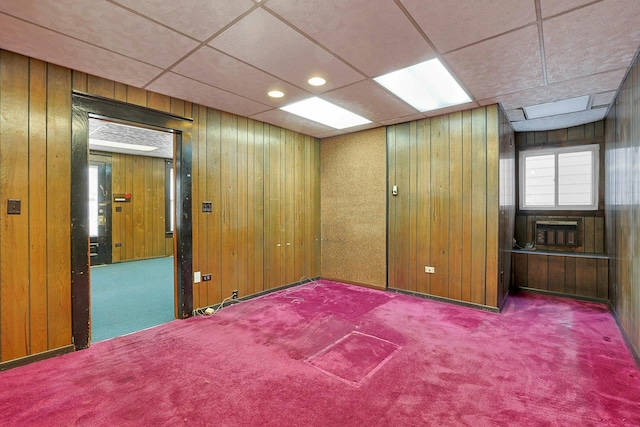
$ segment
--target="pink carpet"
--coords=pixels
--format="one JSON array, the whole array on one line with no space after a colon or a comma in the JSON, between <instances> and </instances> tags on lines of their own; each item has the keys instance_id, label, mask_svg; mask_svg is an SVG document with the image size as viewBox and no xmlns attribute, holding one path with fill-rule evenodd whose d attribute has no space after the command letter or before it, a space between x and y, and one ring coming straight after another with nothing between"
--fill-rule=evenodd
<instances>
[{"instance_id":1,"label":"pink carpet","mask_svg":"<svg viewBox=\"0 0 640 427\"><path fill-rule=\"evenodd\" d=\"M135 334L95 344L91 348L0 373L0 426L9 426L497 426L640 426L640 375L614 321L603 305L531 294L511 296L502 314L494 314L448 304L325 281L321 281L265 296L225 308L213 317L177 321Z\"/></svg>"}]
</instances>

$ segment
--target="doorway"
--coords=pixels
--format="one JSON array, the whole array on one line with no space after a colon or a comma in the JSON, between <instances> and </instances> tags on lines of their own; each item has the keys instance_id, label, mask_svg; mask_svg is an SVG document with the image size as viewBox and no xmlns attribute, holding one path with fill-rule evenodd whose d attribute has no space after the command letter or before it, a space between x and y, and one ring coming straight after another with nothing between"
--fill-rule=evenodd
<instances>
[{"instance_id":1,"label":"doorway","mask_svg":"<svg viewBox=\"0 0 640 427\"><path fill-rule=\"evenodd\" d=\"M95 342L135 332L174 320L173 203L173 190L174 132L95 116L89 114L89 202L91 318L91 341Z\"/></svg>"},{"instance_id":2,"label":"doorway","mask_svg":"<svg viewBox=\"0 0 640 427\"><path fill-rule=\"evenodd\" d=\"M92 240L99 245L95 248L96 255L91 258L91 229L89 196L90 192L90 174L96 174L99 183L101 171L99 164L89 164L89 117L121 123L127 123L144 128L161 129L172 133L175 139L174 176L176 201L174 231L172 242L174 256L172 260L174 285L173 313L175 318L190 317L193 307L191 212L191 120L149 109L77 93L73 93L73 101L71 175L72 204L71 209L72 224L71 253L72 274L71 278L72 294L72 327L74 346L78 349L88 347L91 334L91 297L90 266L93 262L92 258L100 257L100 193L103 189L97 183L96 205L98 209L94 217L98 226L97 236ZM105 215L111 202L113 213L117 212L116 200L124 204L134 196L130 193L114 194L103 183L104 191ZM105 238L111 234L113 219L103 217ZM105 184L108 180L109 168L105 163ZM112 240L107 246L114 249L117 242ZM105 252L105 265L109 264L109 254Z\"/></svg>"}]
</instances>

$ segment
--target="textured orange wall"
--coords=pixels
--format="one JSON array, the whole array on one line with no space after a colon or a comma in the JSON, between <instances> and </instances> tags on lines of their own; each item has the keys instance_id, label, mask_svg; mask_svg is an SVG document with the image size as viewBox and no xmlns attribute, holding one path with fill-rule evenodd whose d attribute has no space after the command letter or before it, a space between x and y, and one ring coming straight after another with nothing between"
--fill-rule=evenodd
<instances>
[{"instance_id":1,"label":"textured orange wall","mask_svg":"<svg viewBox=\"0 0 640 427\"><path fill-rule=\"evenodd\" d=\"M321 141L321 234L322 238L321 257L322 261L321 272L322 277L335 279L378 287L386 288L386 132L384 127L325 139Z\"/></svg>"}]
</instances>

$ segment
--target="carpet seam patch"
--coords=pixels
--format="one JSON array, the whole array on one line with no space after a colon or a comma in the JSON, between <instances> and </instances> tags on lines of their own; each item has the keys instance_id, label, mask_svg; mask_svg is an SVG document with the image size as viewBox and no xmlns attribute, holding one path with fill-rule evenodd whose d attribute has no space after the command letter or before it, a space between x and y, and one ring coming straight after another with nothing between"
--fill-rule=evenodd
<instances>
[{"instance_id":1,"label":"carpet seam patch","mask_svg":"<svg viewBox=\"0 0 640 427\"><path fill-rule=\"evenodd\" d=\"M355 388L359 388L361 386L376 373L403 348L402 346L382 338L357 331L352 331L313 354L304 359L303 362L326 375L327 375L344 383ZM318 358L328 353L338 345L349 338L354 335L358 335L371 338L388 344L396 348L357 381L353 381L345 378L339 375L314 364L313 361Z\"/></svg>"}]
</instances>

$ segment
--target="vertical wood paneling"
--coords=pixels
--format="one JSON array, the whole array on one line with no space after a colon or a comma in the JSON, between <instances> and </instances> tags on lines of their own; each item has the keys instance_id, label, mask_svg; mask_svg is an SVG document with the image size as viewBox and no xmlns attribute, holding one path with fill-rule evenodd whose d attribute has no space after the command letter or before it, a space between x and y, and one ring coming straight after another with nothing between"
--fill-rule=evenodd
<instances>
[{"instance_id":1,"label":"vertical wood paneling","mask_svg":"<svg viewBox=\"0 0 640 427\"><path fill-rule=\"evenodd\" d=\"M111 203L112 215L112 263L131 260L166 256L165 227L165 163L166 159L115 153L109 153L112 170L112 194L132 193L131 202L115 202Z\"/></svg>"},{"instance_id":2,"label":"vertical wood paneling","mask_svg":"<svg viewBox=\"0 0 640 427\"><path fill-rule=\"evenodd\" d=\"M254 164L253 170L254 178L249 182L253 183L253 207L254 239L254 276L252 293L258 292L265 289L264 275L265 265L264 253L265 243L264 231L265 211L265 178L264 163L265 157L264 124L260 122L254 121L253 134ZM306 238L307 244L311 245L313 237L310 233ZM305 210L308 214L310 208L305 207Z\"/></svg>"},{"instance_id":3,"label":"vertical wood paneling","mask_svg":"<svg viewBox=\"0 0 640 427\"><path fill-rule=\"evenodd\" d=\"M47 258L41 255L46 253L47 235L47 178L46 174L47 156L46 114L47 102L46 96L47 64L31 58L29 74L30 79L29 96L29 243L30 256L29 258L30 342L29 354L42 352L48 349L47 312Z\"/></svg>"},{"instance_id":4,"label":"vertical wood paneling","mask_svg":"<svg viewBox=\"0 0 640 427\"><path fill-rule=\"evenodd\" d=\"M605 207L606 215L606 249L611 259L609 285L613 307L625 334L634 348L636 357L640 357L640 271L640 240L638 236L640 229L640 159L638 155L640 148L640 65L637 58L621 87L614 104L606 119L605 128L606 132L605 153L607 177Z\"/></svg>"},{"instance_id":5,"label":"vertical wood paneling","mask_svg":"<svg viewBox=\"0 0 640 427\"><path fill-rule=\"evenodd\" d=\"M431 265L432 246L431 241L431 199L430 195L431 181L431 153L432 149L431 130L431 120L422 120L417 122L416 131L416 159L421 159L417 162L417 197L416 204L418 213L416 226L418 262L416 267L419 271L415 288L411 290L427 294L431 292L431 274L424 274L424 266ZM396 159L389 158L388 163L394 167L403 166ZM395 218L390 218L389 227L396 227ZM392 197L389 204L390 210L396 206ZM389 245L396 245L395 240L389 239ZM389 283L389 287L399 287L398 284L393 285ZM389 266L390 271L394 266ZM389 261L393 261L390 256ZM394 239L398 238L397 234Z\"/></svg>"},{"instance_id":6,"label":"vertical wood paneling","mask_svg":"<svg viewBox=\"0 0 640 427\"><path fill-rule=\"evenodd\" d=\"M418 179L417 170L417 162L410 162L409 167L409 185L407 190L409 194L410 205L409 210L409 230L416 230L417 226L419 213L417 207L417 200L418 196L417 189L417 183ZM417 242L417 234L412 231L409 235L409 263L410 269L408 273L408 280L409 288L413 290L417 289L417 278L422 272L418 263ZM417 122L409 122L409 150L410 158L414 158L417 154Z\"/></svg>"},{"instance_id":7,"label":"vertical wood paneling","mask_svg":"<svg viewBox=\"0 0 640 427\"><path fill-rule=\"evenodd\" d=\"M576 294L592 297L597 297L597 267L596 260L592 258L576 258Z\"/></svg>"},{"instance_id":8,"label":"vertical wood paneling","mask_svg":"<svg viewBox=\"0 0 640 427\"><path fill-rule=\"evenodd\" d=\"M71 120L71 95L74 90L194 118L193 144L194 270L212 274L212 280L194 287L196 307L219 303L223 297L222 281L223 239L236 234L236 261L227 256L225 278L248 294L286 284L281 279L303 271L307 277L320 274L320 140L228 114L228 135L235 134L236 148L227 145L229 163L225 166L229 185L227 194L221 191L221 166L222 144L229 142L222 135L221 113L215 110L7 52L0 51L0 176L0 199L19 198L22 202L22 214L9 216L0 210L0 358L2 362L71 344L70 232ZM148 190L164 178L164 164L127 156L112 157L112 193L132 192L133 201L121 204L123 212L113 213L113 242L123 244L112 249L114 262L173 250L173 241L164 237L164 191ZM286 237L296 240L290 254L275 260L277 274L272 277L267 243ZM213 201L213 213L201 214L201 201ZM223 236L222 229L223 215L234 221ZM271 184L277 201L268 198ZM149 224L163 233L148 232ZM131 235L139 245L126 243ZM275 182L264 180L267 174L273 175ZM275 169L268 168L273 156ZM142 171L142 182L134 171ZM274 216L267 211L274 204ZM152 220L142 220L149 214Z\"/></svg>"},{"instance_id":9,"label":"vertical wood paneling","mask_svg":"<svg viewBox=\"0 0 640 427\"><path fill-rule=\"evenodd\" d=\"M198 269L204 274L212 274L212 281L204 282L202 286L206 286L207 300L206 305L214 303L223 299L222 294L221 258L222 254L222 236L221 231L223 210L221 205L222 201L221 194L221 137L222 125L220 112L213 110L208 110L207 117L207 137L206 141L207 149L206 156L207 200L212 201L213 211L208 217L208 233L203 242L212 246L209 251L206 267Z\"/></svg>"},{"instance_id":10,"label":"vertical wood paneling","mask_svg":"<svg viewBox=\"0 0 640 427\"><path fill-rule=\"evenodd\" d=\"M239 192L237 176L238 168L238 120L237 116L222 112L221 121L222 138L224 142L221 146L221 182L222 233L221 270L222 298L230 296L233 290L237 289L238 275L238 203Z\"/></svg>"},{"instance_id":11,"label":"vertical wood paneling","mask_svg":"<svg viewBox=\"0 0 640 427\"><path fill-rule=\"evenodd\" d=\"M513 258L514 260L514 285L520 287L529 287L528 278L528 257L526 254L516 253Z\"/></svg>"},{"instance_id":12,"label":"vertical wood paneling","mask_svg":"<svg viewBox=\"0 0 640 427\"><path fill-rule=\"evenodd\" d=\"M510 279L499 290L500 270L510 274L510 269L499 270L499 266L510 261L511 237L513 232L504 230L513 226L515 215L513 188L501 185L500 169L503 163L507 166L504 173L505 180L513 180L514 144L508 145L509 137L514 137L506 118L500 116L498 105L417 121L412 130L412 124L388 126L387 134L389 186L398 184L398 196L389 196L388 249L389 286L495 307L501 303ZM424 273L424 266L435 266L435 274ZM415 173L416 179L413 193L411 178Z\"/></svg>"},{"instance_id":13,"label":"vertical wood paneling","mask_svg":"<svg viewBox=\"0 0 640 427\"><path fill-rule=\"evenodd\" d=\"M294 207L294 241L293 243L295 252L294 267L294 280L300 280L305 274L304 270L305 256L305 245L304 226L305 222L304 209L305 194L304 189L305 180L304 159L304 136L300 134L295 134L294 157Z\"/></svg>"},{"instance_id":14,"label":"vertical wood paneling","mask_svg":"<svg viewBox=\"0 0 640 427\"><path fill-rule=\"evenodd\" d=\"M548 258L548 290L555 292L564 293L565 291L565 257L552 257L554 256Z\"/></svg>"},{"instance_id":15,"label":"vertical wood paneling","mask_svg":"<svg viewBox=\"0 0 640 427\"><path fill-rule=\"evenodd\" d=\"M564 279L565 283L564 288L564 292L568 294L572 294L572 295L576 294L576 263L575 258L567 257L564 263L565 269L564 273L565 277Z\"/></svg>"},{"instance_id":16,"label":"vertical wood paneling","mask_svg":"<svg viewBox=\"0 0 640 427\"><path fill-rule=\"evenodd\" d=\"M549 256L545 255L541 255L533 257L529 257L527 265L528 282L528 286L535 289L548 290L549 286L548 275L548 260Z\"/></svg>"},{"instance_id":17,"label":"vertical wood paneling","mask_svg":"<svg viewBox=\"0 0 640 427\"><path fill-rule=\"evenodd\" d=\"M127 101L128 103L144 107L147 107L147 92L143 89L138 88L131 86L127 86Z\"/></svg>"},{"instance_id":18,"label":"vertical wood paneling","mask_svg":"<svg viewBox=\"0 0 640 427\"><path fill-rule=\"evenodd\" d=\"M487 119L486 120L487 147L486 158L486 198L487 202L486 207L486 279L485 277L486 288L485 301L498 301L498 291L499 277L498 266L501 265L498 260L500 231L499 227L500 207L500 182L499 184L500 137L499 133L500 119L498 113L498 105L491 105L486 108Z\"/></svg>"},{"instance_id":19,"label":"vertical wood paneling","mask_svg":"<svg viewBox=\"0 0 640 427\"><path fill-rule=\"evenodd\" d=\"M237 269L236 287L234 289L239 291L239 295L247 295L249 268L249 241L253 242L253 237L249 233L249 223L248 204L249 192L248 169L248 118L238 117L237 128L237 163L236 167L237 191Z\"/></svg>"},{"instance_id":20,"label":"vertical wood paneling","mask_svg":"<svg viewBox=\"0 0 640 427\"><path fill-rule=\"evenodd\" d=\"M281 275L282 271L282 262L283 246L281 230L283 228L281 203L282 193L282 152L284 148L281 139L281 129L274 126L269 126L269 167L270 171L269 178L269 213L268 230L270 246L268 272L269 270L269 278L268 283L269 289L276 287L283 283Z\"/></svg>"},{"instance_id":21,"label":"vertical wood paneling","mask_svg":"<svg viewBox=\"0 0 640 427\"><path fill-rule=\"evenodd\" d=\"M464 177L463 164L463 141L462 112L455 113L450 116L449 132L449 157L450 179L449 196L451 200L449 214L449 271L448 296L453 299L462 300L463 240L463 181Z\"/></svg>"},{"instance_id":22,"label":"vertical wood paneling","mask_svg":"<svg viewBox=\"0 0 640 427\"><path fill-rule=\"evenodd\" d=\"M486 242L487 236L486 232L487 220L486 212L487 204L487 188L486 184L487 172L486 158L487 154L487 146L486 109L474 109L472 113L472 183L471 190L472 222L471 245L472 250L471 265L471 278L473 282L471 288L471 302L479 304L485 304L486 290Z\"/></svg>"},{"instance_id":23,"label":"vertical wood paneling","mask_svg":"<svg viewBox=\"0 0 640 427\"><path fill-rule=\"evenodd\" d=\"M471 109L463 112L463 140L462 184L462 234L461 238L463 247L462 250L462 259L461 300L467 302L471 301L472 278L470 261L472 257L472 220L473 216L472 195L472 165L473 161L472 154L472 114Z\"/></svg>"},{"instance_id":24,"label":"vertical wood paneling","mask_svg":"<svg viewBox=\"0 0 640 427\"><path fill-rule=\"evenodd\" d=\"M449 231L449 194L450 189L449 182L450 175L449 152L449 116L439 116L431 120L431 138L432 142L431 159L431 187L429 193L432 201L431 218L432 233L431 248L431 260L430 265L434 266L437 274L433 275L431 279L431 294L445 297L449 296L449 242L450 238Z\"/></svg>"},{"instance_id":25,"label":"vertical wood paneling","mask_svg":"<svg viewBox=\"0 0 640 427\"><path fill-rule=\"evenodd\" d=\"M92 94L103 97L113 99L115 95L115 82L99 77L91 75L88 75L87 91Z\"/></svg>"},{"instance_id":26,"label":"vertical wood paneling","mask_svg":"<svg viewBox=\"0 0 640 427\"><path fill-rule=\"evenodd\" d=\"M58 348L71 343L71 291L69 283L71 274L70 267L70 195L69 180L71 168L70 142L71 138L71 124L69 118L71 107L71 74L68 69L48 64L47 93L47 256L48 314L48 348Z\"/></svg>"},{"instance_id":27,"label":"vertical wood paneling","mask_svg":"<svg viewBox=\"0 0 640 427\"><path fill-rule=\"evenodd\" d=\"M398 288L403 289L413 290L409 281L410 261L410 249L409 245L410 239L410 207L411 203L410 196L410 170L409 166L411 158L410 155L410 125L407 123L396 126L396 140L395 151L396 161L395 180L392 182L398 187L398 194L395 198L396 209L395 216L396 227L394 247L394 258L393 265L395 276L395 284ZM430 215L429 211L424 213Z\"/></svg>"},{"instance_id":28,"label":"vertical wood paneling","mask_svg":"<svg viewBox=\"0 0 640 427\"><path fill-rule=\"evenodd\" d=\"M285 135L285 151L284 155L285 161L285 166L283 169L285 174L284 189L284 279L285 283L292 283L299 279L295 274L295 177L295 136L293 132L287 131Z\"/></svg>"},{"instance_id":29,"label":"vertical wood paneling","mask_svg":"<svg viewBox=\"0 0 640 427\"><path fill-rule=\"evenodd\" d=\"M514 268L514 285L520 287L547 290L553 292L584 297L597 298L605 300L609 298L608 285L608 278L609 260L605 258L564 256L565 255L549 255L537 253L520 253L513 254Z\"/></svg>"},{"instance_id":30,"label":"vertical wood paneling","mask_svg":"<svg viewBox=\"0 0 640 427\"><path fill-rule=\"evenodd\" d=\"M29 244L29 132L29 59L25 57L3 51L0 60L0 120L0 131L2 135L2 144L0 144L0 198L3 204L0 211L0 273L3 283L0 295L0 323L2 330L2 338L0 342L1 360L8 360L24 356L29 353L30 334L29 321L29 294L28 261L30 257ZM4 205L6 199L21 199L21 215L8 215Z\"/></svg>"}]
</instances>

